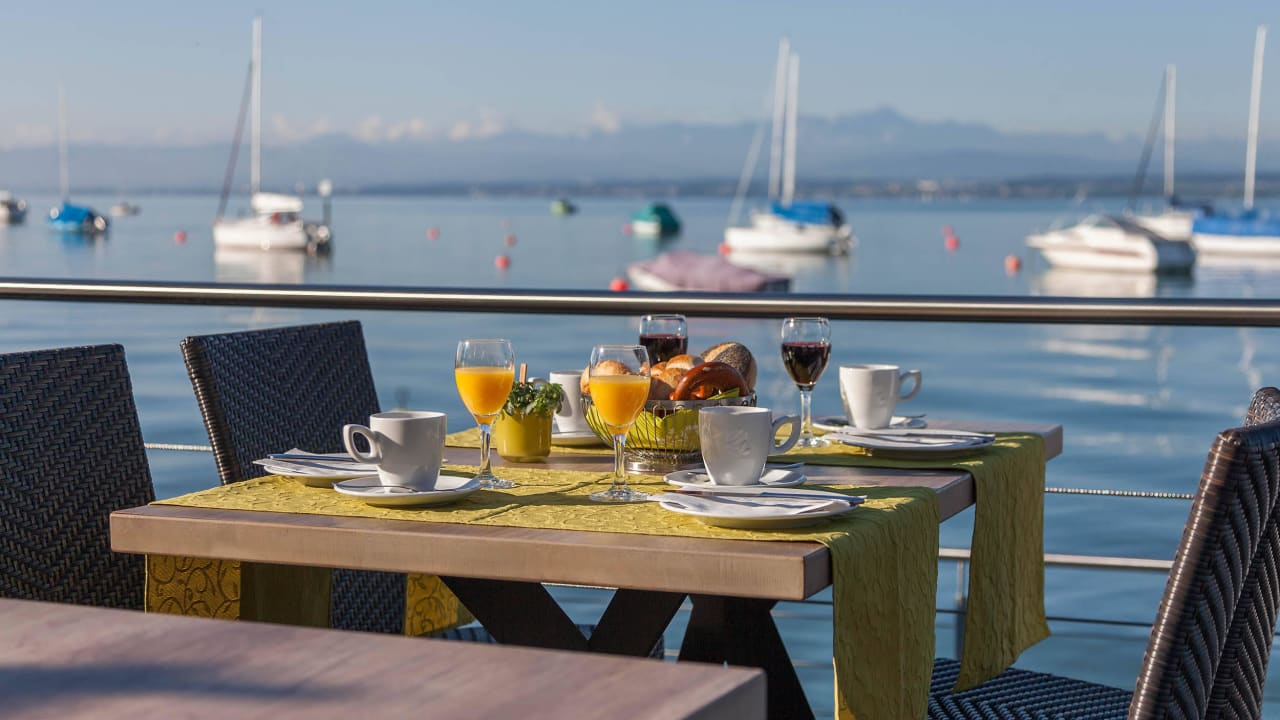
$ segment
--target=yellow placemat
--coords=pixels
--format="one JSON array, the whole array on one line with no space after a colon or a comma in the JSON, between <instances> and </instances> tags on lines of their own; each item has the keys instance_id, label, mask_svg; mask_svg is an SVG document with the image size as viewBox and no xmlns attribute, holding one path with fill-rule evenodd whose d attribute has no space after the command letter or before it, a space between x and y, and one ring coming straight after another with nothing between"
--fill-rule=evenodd
<instances>
[{"instance_id":1,"label":"yellow placemat","mask_svg":"<svg viewBox=\"0 0 1280 720\"><path fill-rule=\"evenodd\" d=\"M812 464L909 469L959 469L969 471L975 479L977 497L969 568L969 590L961 668L955 687L961 691L991 679L1010 666L1023 651L1050 635L1044 608L1043 516L1045 465L1044 439L1039 434L998 434L994 446L974 457L946 460L876 458L874 452L839 444L821 448L793 450L783 457Z\"/></svg>"},{"instance_id":2,"label":"yellow placemat","mask_svg":"<svg viewBox=\"0 0 1280 720\"><path fill-rule=\"evenodd\" d=\"M655 503L604 505L592 502L585 496L611 481L609 473L503 467L498 474L520 484L516 489L500 491L479 491L455 505L417 509L377 508L338 494L278 477L260 478L165 500L162 504L520 527L667 535L689 537L821 542L832 550L835 652L838 703L842 717L854 717L847 708L857 708L857 718L924 717L933 655L939 512L936 492L923 488L863 488L850 491L868 495L868 502L851 513L808 528L769 532L732 530L706 526L689 517L664 511ZM654 493L667 488L658 477L638 476L636 485Z\"/></svg>"}]
</instances>

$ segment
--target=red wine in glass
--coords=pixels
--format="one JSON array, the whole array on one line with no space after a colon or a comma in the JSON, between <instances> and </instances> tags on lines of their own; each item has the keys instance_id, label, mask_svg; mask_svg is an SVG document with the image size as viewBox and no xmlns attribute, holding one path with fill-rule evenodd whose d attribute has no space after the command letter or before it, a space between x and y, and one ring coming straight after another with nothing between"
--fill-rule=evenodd
<instances>
[{"instance_id":1,"label":"red wine in glass","mask_svg":"<svg viewBox=\"0 0 1280 720\"><path fill-rule=\"evenodd\" d=\"M800 386L806 389L812 389L823 372L828 362L831 348L829 343L811 342L783 342L782 347L782 355L785 368L793 380Z\"/></svg>"},{"instance_id":2,"label":"red wine in glass","mask_svg":"<svg viewBox=\"0 0 1280 720\"><path fill-rule=\"evenodd\" d=\"M688 341L687 337L671 334L642 334L639 338L639 343L646 348L653 363L665 362L676 356L687 353Z\"/></svg>"}]
</instances>

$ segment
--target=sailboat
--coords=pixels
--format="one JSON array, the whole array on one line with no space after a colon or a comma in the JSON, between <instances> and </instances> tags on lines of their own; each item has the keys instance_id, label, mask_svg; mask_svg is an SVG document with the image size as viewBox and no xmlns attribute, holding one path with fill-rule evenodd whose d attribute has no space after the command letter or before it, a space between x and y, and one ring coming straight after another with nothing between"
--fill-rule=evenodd
<instances>
[{"instance_id":1,"label":"sailboat","mask_svg":"<svg viewBox=\"0 0 1280 720\"><path fill-rule=\"evenodd\" d=\"M729 251L822 253L843 254L848 252L852 239L852 232L839 209L832 204L818 201L797 201L794 196L796 171L797 97L799 74L799 56L790 49L789 41L784 37L780 44L775 76L769 187L769 207L751 212L749 225L726 227L724 238ZM730 222L735 220L740 200L736 199ZM754 162L748 162L744 176L753 170ZM748 183L742 182L739 187L741 193Z\"/></svg>"},{"instance_id":2,"label":"sailboat","mask_svg":"<svg viewBox=\"0 0 1280 720\"><path fill-rule=\"evenodd\" d=\"M0 191L0 225L10 225L21 224L25 218L27 206L26 202L13 196L9 191Z\"/></svg>"},{"instance_id":3,"label":"sailboat","mask_svg":"<svg viewBox=\"0 0 1280 720\"><path fill-rule=\"evenodd\" d=\"M1180 206L1175 193L1174 181L1175 143L1176 67L1171 64L1166 67L1164 85L1163 133L1164 141L1163 194L1167 204L1165 210L1158 214L1137 214L1132 217L1134 222L1164 238L1177 241L1190 241L1192 232L1192 225L1200 210ZM1145 160L1149 153L1149 146L1144 151L1144 161L1139 171L1140 175L1145 172Z\"/></svg>"},{"instance_id":4,"label":"sailboat","mask_svg":"<svg viewBox=\"0 0 1280 720\"><path fill-rule=\"evenodd\" d=\"M87 206L71 204L69 197L69 173L67 127L65 92L60 84L59 89L59 157L61 205L50 210L48 220L50 228L59 232L98 235L105 233L109 226L108 219Z\"/></svg>"},{"instance_id":5,"label":"sailboat","mask_svg":"<svg viewBox=\"0 0 1280 720\"><path fill-rule=\"evenodd\" d=\"M329 249L332 236L327 222L311 223L302 221L303 202L300 197L277 193L265 193L260 190L261 164L261 17L253 19L253 43L250 73L251 131L251 215L232 218L223 217L238 148L244 108L241 108L241 120L238 125L218 214L213 223L213 237L216 248L237 248L267 250L302 250L310 252L324 252Z\"/></svg>"},{"instance_id":6,"label":"sailboat","mask_svg":"<svg viewBox=\"0 0 1280 720\"><path fill-rule=\"evenodd\" d=\"M1259 26L1256 36L1250 101L1244 186L1243 211L1237 214L1199 217L1194 222L1192 240L1201 256L1271 257L1280 256L1280 216L1254 209L1254 195L1263 61L1267 27Z\"/></svg>"}]
</instances>

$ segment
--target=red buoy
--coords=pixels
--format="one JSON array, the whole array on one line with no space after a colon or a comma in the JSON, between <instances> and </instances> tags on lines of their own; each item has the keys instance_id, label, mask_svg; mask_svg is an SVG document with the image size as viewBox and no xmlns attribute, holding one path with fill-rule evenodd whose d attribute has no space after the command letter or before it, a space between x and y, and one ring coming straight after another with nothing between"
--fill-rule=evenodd
<instances>
[{"instance_id":1,"label":"red buoy","mask_svg":"<svg viewBox=\"0 0 1280 720\"><path fill-rule=\"evenodd\" d=\"M947 235L944 240L945 248L949 251L953 252L959 249L960 244L958 238L953 235Z\"/></svg>"},{"instance_id":2,"label":"red buoy","mask_svg":"<svg viewBox=\"0 0 1280 720\"><path fill-rule=\"evenodd\" d=\"M174 233L174 241L180 244L185 243L187 236L185 231L180 230Z\"/></svg>"},{"instance_id":3,"label":"red buoy","mask_svg":"<svg viewBox=\"0 0 1280 720\"><path fill-rule=\"evenodd\" d=\"M427 234L428 239L433 240L437 240L440 236L440 231L438 227L433 226L428 229Z\"/></svg>"},{"instance_id":4,"label":"red buoy","mask_svg":"<svg viewBox=\"0 0 1280 720\"><path fill-rule=\"evenodd\" d=\"M1012 275L1016 274L1020 271L1022 262L1019 256L1010 254L1004 258L1004 266L1007 274Z\"/></svg>"},{"instance_id":5,"label":"red buoy","mask_svg":"<svg viewBox=\"0 0 1280 720\"><path fill-rule=\"evenodd\" d=\"M500 270L505 270L509 268L511 263L510 257L504 254L500 254L495 257L494 262L495 267Z\"/></svg>"},{"instance_id":6,"label":"red buoy","mask_svg":"<svg viewBox=\"0 0 1280 720\"><path fill-rule=\"evenodd\" d=\"M515 246L517 241L516 234L507 234L504 239L505 244L509 247Z\"/></svg>"},{"instance_id":7,"label":"red buoy","mask_svg":"<svg viewBox=\"0 0 1280 720\"><path fill-rule=\"evenodd\" d=\"M718 245L718 251L720 255L727 255L731 253L731 248L725 243L723 242Z\"/></svg>"},{"instance_id":8,"label":"red buoy","mask_svg":"<svg viewBox=\"0 0 1280 720\"><path fill-rule=\"evenodd\" d=\"M948 224L949 225L944 225L942 229L942 233L945 237L950 236L954 236L955 234L952 226Z\"/></svg>"},{"instance_id":9,"label":"red buoy","mask_svg":"<svg viewBox=\"0 0 1280 720\"><path fill-rule=\"evenodd\" d=\"M628 291L630 288L629 284L623 277L614 277L609 284L609 290L616 292L621 292Z\"/></svg>"},{"instance_id":10,"label":"red buoy","mask_svg":"<svg viewBox=\"0 0 1280 720\"><path fill-rule=\"evenodd\" d=\"M633 228L631 223L624 223L621 227L622 234L628 236L633 233Z\"/></svg>"}]
</instances>

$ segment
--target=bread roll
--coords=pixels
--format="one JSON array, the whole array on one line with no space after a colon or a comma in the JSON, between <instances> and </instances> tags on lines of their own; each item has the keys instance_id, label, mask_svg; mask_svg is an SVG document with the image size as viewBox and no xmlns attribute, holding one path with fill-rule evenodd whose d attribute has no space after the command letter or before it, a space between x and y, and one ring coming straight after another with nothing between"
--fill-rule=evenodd
<instances>
[{"instance_id":1,"label":"bread roll","mask_svg":"<svg viewBox=\"0 0 1280 720\"><path fill-rule=\"evenodd\" d=\"M633 374L627 366L621 362L614 360L603 360L596 365L595 370L595 375L624 375ZM580 388L583 394L590 395L590 387L589 383L590 373L590 368L583 371L580 383Z\"/></svg>"},{"instance_id":2,"label":"bread roll","mask_svg":"<svg viewBox=\"0 0 1280 720\"><path fill-rule=\"evenodd\" d=\"M703 362L702 358L696 356L685 354L672 357L666 362L666 367L679 368L682 372L686 372L696 366Z\"/></svg>"},{"instance_id":3,"label":"bread roll","mask_svg":"<svg viewBox=\"0 0 1280 720\"><path fill-rule=\"evenodd\" d=\"M707 362L723 362L735 368L742 376L751 392L755 390L757 377L757 365L752 353L742 344L735 342L723 342L709 348L702 353L703 360Z\"/></svg>"},{"instance_id":4,"label":"bread roll","mask_svg":"<svg viewBox=\"0 0 1280 720\"><path fill-rule=\"evenodd\" d=\"M668 367L652 377L650 387L649 400L668 400L685 374L679 370Z\"/></svg>"},{"instance_id":5,"label":"bread roll","mask_svg":"<svg viewBox=\"0 0 1280 720\"><path fill-rule=\"evenodd\" d=\"M655 378L660 376L663 371L667 368L667 362L659 362L651 366L649 372L650 376Z\"/></svg>"}]
</instances>

